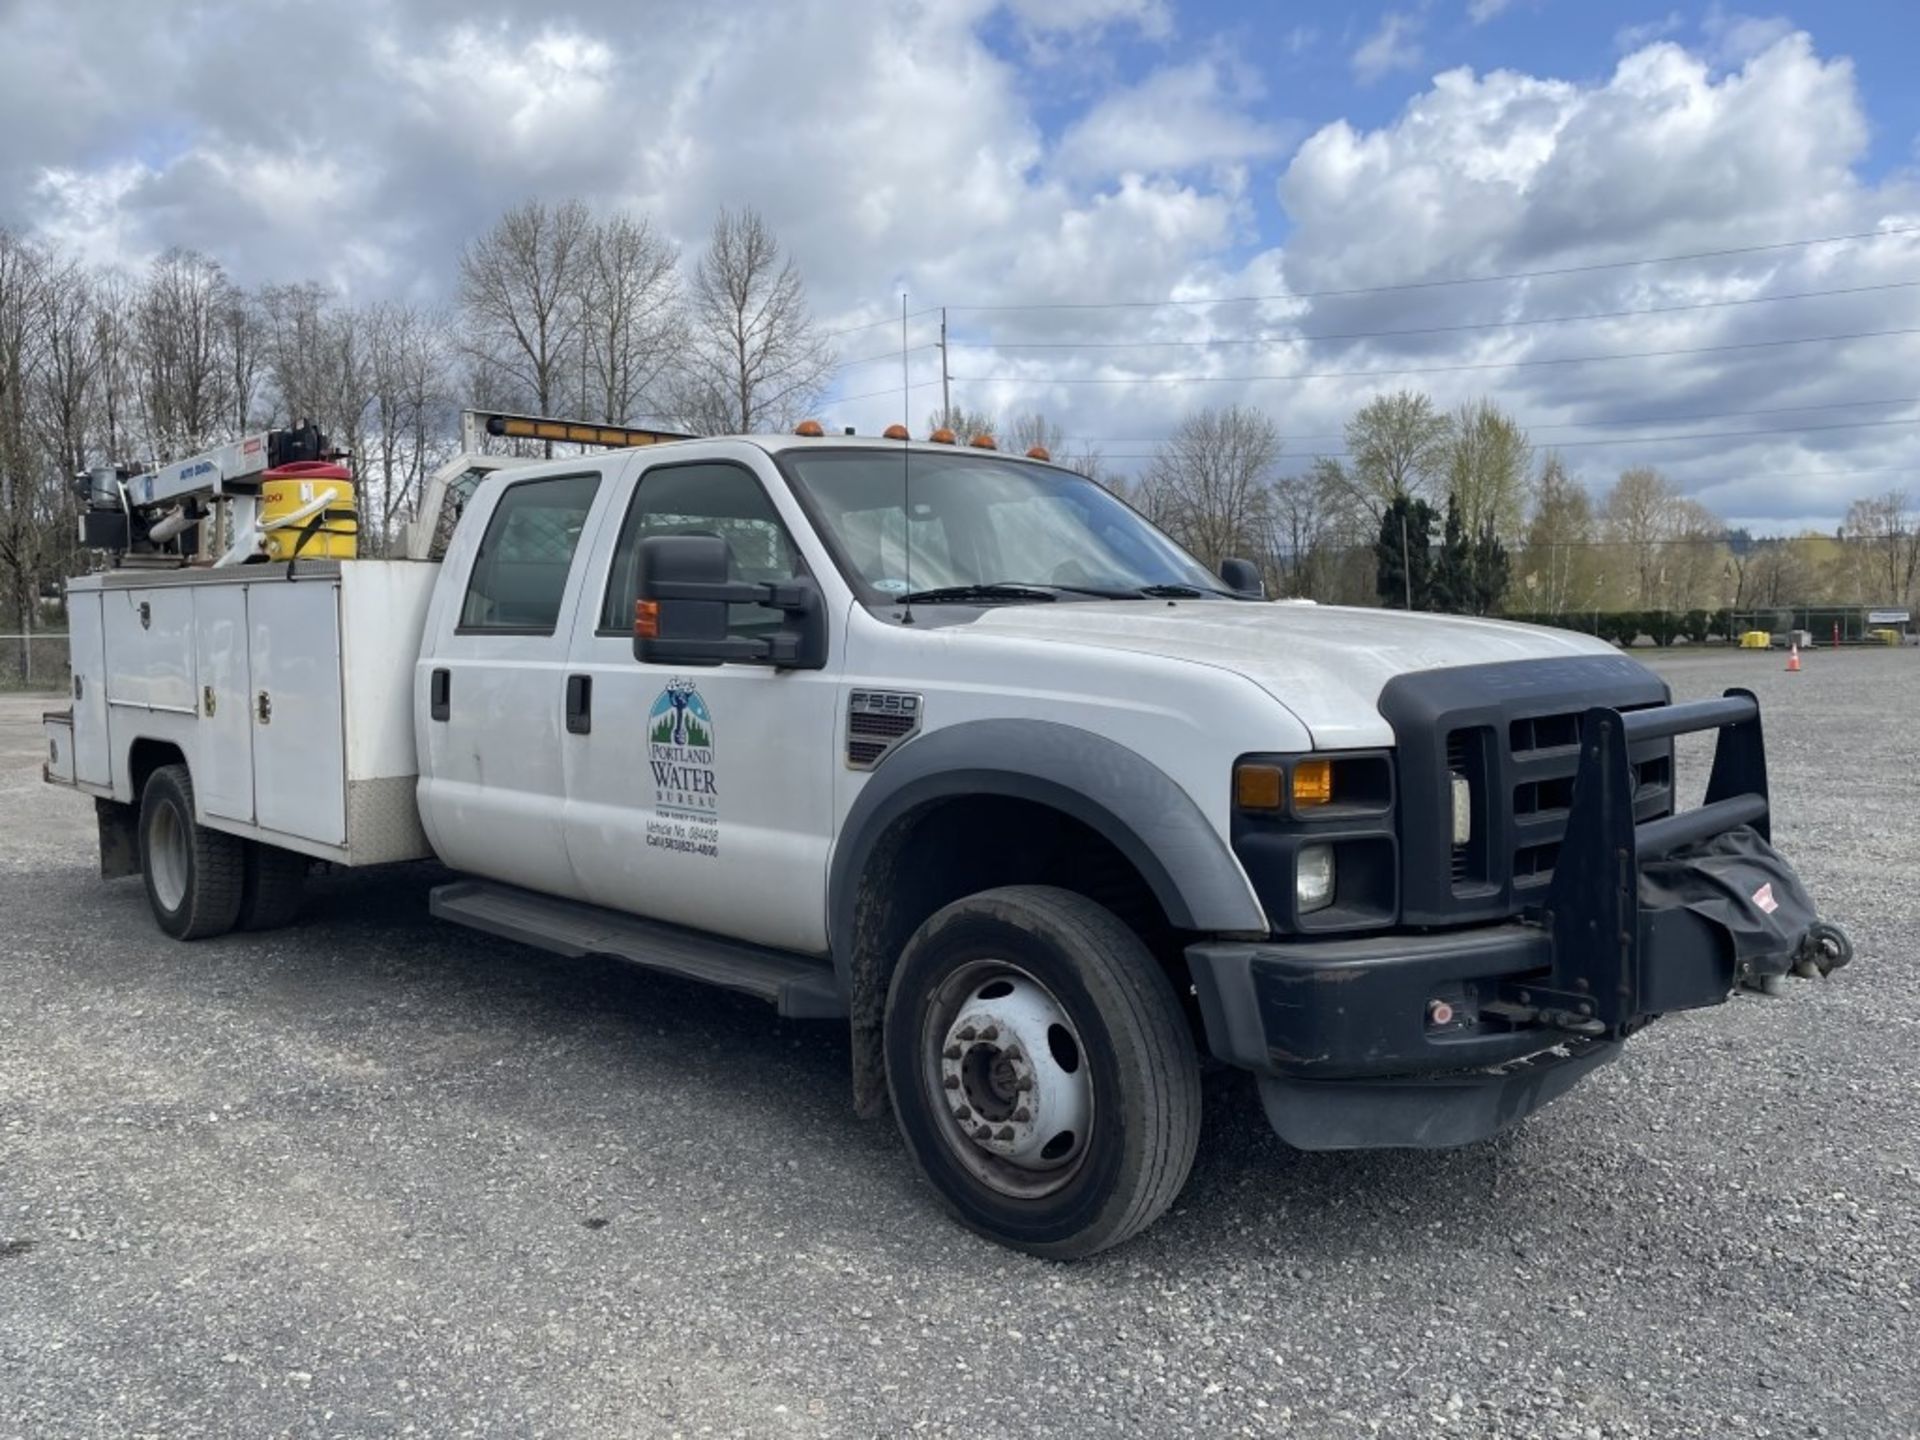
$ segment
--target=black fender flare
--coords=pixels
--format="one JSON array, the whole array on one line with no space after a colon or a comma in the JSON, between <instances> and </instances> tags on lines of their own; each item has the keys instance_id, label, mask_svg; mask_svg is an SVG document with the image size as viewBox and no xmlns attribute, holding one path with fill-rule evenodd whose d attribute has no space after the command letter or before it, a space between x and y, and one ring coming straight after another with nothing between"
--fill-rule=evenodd
<instances>
[{"instance_id":1,"label":"black fender flare","mask_svg":"<svg viewBox=\"0 0 1920 1440\"><path fill-rule=\"evenodd\" d=\"M1040 720L990 719L962 722L922 735L886 757L857 797L841 827L827 877L829 941L839 988L849 1003L854 1032L856 1103L864 1114L879 1108L885 1080L878 1072L878 1024L887 968L894 957L865 955L859 929L861 886L883 840L902 818L931 803L958 796L998 795L1041 803L1077 819L1110 841L1142 875L1174 927L1216 935L1260 936L1268 932L1267 920L1228 845L1188 794L1157 766L1114 740L1078 727Z\"/></svg>"}]
</instances>

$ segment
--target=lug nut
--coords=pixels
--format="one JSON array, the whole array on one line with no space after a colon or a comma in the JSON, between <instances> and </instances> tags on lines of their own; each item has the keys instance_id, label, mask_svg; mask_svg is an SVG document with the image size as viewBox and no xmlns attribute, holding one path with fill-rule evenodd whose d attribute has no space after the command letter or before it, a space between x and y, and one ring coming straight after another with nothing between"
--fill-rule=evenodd
<instances>
[{"instance_id":1,"label":"lug nut","mask_svg":"<svg viewBox=\"0 0 1920 1440\"><path fill-rule=\"evenodd\" d=\"M962 1047L958 1043L948 1045L942 1052L944 1060L957 1060L961 1058L963 1053Z\"/></svg>"},{"instance_id":2,"label":"lug nut","mask_svg":"<svg viewBox=\"0 0 1920 1440\"><path fill-rule=\"evenodd\" d=\"M1030 1121L1031 1117L1029 1109L1024 1106L1020 1106L1013 1114L1012 1119L1016 1122L1025 1124Z\"/></svg>"},{"instance_id":3,"label":"lug nut","mask_svg":"<svg viewBox=\"0 0 1920 1440\"><path fill-rule=\"evenodd\" d=\"M975 1134L976 1138L983 1141L987 1141L992 1139L993 1134L991 1126L983 1123L976 1128Z\"/></svg>"},{"instance_id":4,"label":"lug nut","mask_svg":"<svg viewBox=\"0 0 1920 1440\"><path fill-rule=\"evenodd\" d=\"M987 1025L980 1033L980 1039L987 1042L998 1040L999 1032L997 1025Z\"/></svg>"},{"instance_id":5,"label":"lug nut","mask_svg":"<svg viewBox=\"0 0 1920 1440\"><path fill-rule=\"evenodd\" d=\"M1009 1045L1003 1050L1003 1055L1009 1062L1018 1063L1023 1059L1023 1055L1018 1045Z\"/></svg>"},{"instance_id":6,"label":"lug nut","mask_svg":"<svg viewBox=\"0 0 1920 1440\"><path fill-rule=\"evenodd\" d=\"M1022 1075L1015 1080L1015 1089L1020 1092L1026 1092L1033 1088L1033 1078L1028 1075Z\"/></svg>"},{"instance_id":7,"label":"lug nut","mask_svg":"<svg viewBox=\"0 0 1920 1440\"><path fill-rule=\"evenodd\" d=\"M997 1133L996 1138L1001 1141L1011 1141L1014 1137L1014 1129L1010 1126L1003 1126Z\"/></svg>"},{"instance_id":8,"label":"lug nut","mask_svg":"<svg viewBox=\"0 0 1920 1440\"><path fill-rule=\"evenodd\" d=\"M968 1026L958 1031L958 1039L963 1042L973 1042L977 1037L977 1030L972 1026Z\"/></svg>"},{"instance_id":9,"label":"lug nut","mask_svg":"<svg viewBox=\"0 0 1920 1440\"><path fill-rule=\"evenodd\" d=\"M953 1090L960 1088L960 1080L958 1076L950 1075L945 1077L944 1084L946 1089Z\"/></svg>"},{"instance_id":10,"label":"lug nut","mask_svg":"<svg viewBox=\"0 0 1920 1440\"><path fill-rule=\"evenodd\" d=\"M956 1117L960 1120L965 1121L971 1118L971 1112L969 1104L961 1103L955 1110Z\"/></svg>"}]
</instances>

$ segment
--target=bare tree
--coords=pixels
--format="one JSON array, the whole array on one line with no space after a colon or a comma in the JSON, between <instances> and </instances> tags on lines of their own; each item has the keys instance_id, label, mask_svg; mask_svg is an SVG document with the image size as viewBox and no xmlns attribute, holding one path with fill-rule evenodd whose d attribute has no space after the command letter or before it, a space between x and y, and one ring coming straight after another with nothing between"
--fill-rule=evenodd
<instances>
[{"instance_id":1,"label":"bare tree","mask_svg":"<svg viewBox=\"0 0 1920 1440\"><path fill-rule=\"evenodd\" d=\"M1676 498L1671 486L1658 471L1650 467L1636 467L1623 472L1602 505L1609 540L1625 552L1631 568L1631 600L1640 605L1654 604L1660 575L1662 545L1670 538L1672 508Z\"/></svg>"},{"instance_id":2,"label":"bare tree","mask_svg":"<svg viewBox=\"0 0 1920 1440\"><path fill-rule=\"evenodd\" d=\"M1035 447L1043 448L1053 455L1063 454L1066 437L1062 427L1038 412L1029 412L1016 417L1010 424L1007 449L1022 454Z\"/></svg>"},{"instance_id":3,"label":"bare tree","mask_svg":"<svg viewBox=\"0 0 1920 1440\"><path fill-rule=\"evenodd\" d=\"M969 411L962 402L931 411L927 418L927 429L929 434L941 429L950 430L959 442L964 443L976 435L992 435L995 431L995 421L986 411Z\"/></svg>"},{"instance_id":4,"label":"bare tree","mask_svg":"<svg viewBox=\"0 0 1920 1440\"><path fill-rule=\"evenodd\" d=\"M690 285L687 363L677 408L689 427L708 434L783 428L817 402L832 374L835 358L811 319L801 278L765 221L753 209L721 210Z\"/></svg>"},{"instance_id":5,"label":"bare tree","mask_svg":"<svg viewBox=\"0 0 1920 1440\"><path fill-rule=\"evenodd\" d=\"M396 301L372 306L361 317L369 402L367 454L359 472L379 493L361 498L362 532L372 531L374 546L385 549L397 520L416 516L426 478L451 451L450 424L454 401L451 391L452 358L449 327L443 315Z\"/></svg>"},{"instance_id":6,"label":"bare tree","mask_svg":"<svg viewBox=\"0 0 1920 1440\"><path fill-rule=\"evenodd\" d=\"M154 261L144 287L138 314L136 362L148 441L156 454L184 455L203 448L224 430L229 409L229 384L223 344L223 317L231 300L231 288L220 264L197 252L173 249Z\"/></svg>"},{"instance_id":7,"label":"bare tree","mask_svg":"<svg viewBox=\"0 0 1920 1440\"><path fill-rule=\"evenodd\" d=\"M39 362L36 317L42 310L47 264L41 252L5 229L0 229L0 587L0 600L22 620L22 629L31 629L45 532L42 520L43 458L33 432L31 392ZM27 667L26 641L21 642L22 669Z\"/></svg>"},{"instance_id":8,"label":"bare tree","mask_svg":"<svg viewBox=\"0 0 1920 1440\"><path fill-rule=\"evenodd\" d=\"M1916 579L1920 579L1920 516L1914 515L1907 492L1892 491L1876 497L1856 499L1850 505L1841 528L1841 537L1864 552L1867 603L1909 604L1915 597Z\"/></svg>"},{"instance_id":9,"label":"bare tree","mask_svg":"<svg viewBox=\"0 0 1920 1440\"><path fill-rule=\"evenodd\" d=\"M1280 440L1270 417L1238 405L1198 411L1184 418L1171 438L1159 447L1142 480L1147 514L1213 570L1228 556L1267 553L1272 501L1272 473L1280 453Z\"/></svg>"},{"instance_id":10,"label":"bare tree","mask_svg":"<svg viewBox=\"0 0 1920 1440\"><path fill-rule=\"evenodd\" d=\"M487 389L512 395L514 403L548 415L577 392L584 307L580 302L588 273L593 225L586 206L574 200L553 208L540 201L529 201L503 215L487 233L469 243L459 261L459 301L468 355Z\"/></svg>"},{"instance_id":11,"label":"bare tree","mask_svg":"<svg viewBox=\"0 0 1920 1440\"><path fill-rule=\"evenodd\" d=\"M676 251L667 241L655 233L646 219L617 214L589 227L579 278L580 334L582 338L582 413L613 424L627 423L667 402L659 392L685 342L685 319L680 298Z\"/></svg>"}]
</instances>

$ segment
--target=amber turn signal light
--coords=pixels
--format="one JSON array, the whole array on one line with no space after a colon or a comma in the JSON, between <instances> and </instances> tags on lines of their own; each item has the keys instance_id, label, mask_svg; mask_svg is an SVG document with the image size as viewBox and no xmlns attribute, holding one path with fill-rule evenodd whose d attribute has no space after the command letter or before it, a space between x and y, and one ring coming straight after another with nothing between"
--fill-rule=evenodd
<instances>
[{"instance_id":1,"label":"amber turn signal light","mask_svg":"<svg viewBox=\"0 0 1920 1440\"><path fill-rule=\"evenodd\" d=\"M1235 791L1236 801L1240 808L1251 810L1279 810L1284 803L1283 768L1277 765L1247 764L1238 767L1235 773Z\"/></svg>"},{"instance_id":2,"label":"amber turn signal light","mask_svg":"<svg viewBox=\"0 0 1920 1440\"><path fill-rule=\"evenodd\" d=\"M648 600L636 600L634 614L633 631L636 638L645 639L658 639L659 617L659 602Z\"/></svg>"},{"instance_id":3,"label":"amber turn signal light","mask_svg":"<svg viewBox=\"0 0 1920 1440\"><path fill-rule=\"evenodd\" d=\"M1333 796L1333 771L1331 759L1307 759L1295 763L1292 774L1292 797L1295 810L1311 808L1331 803Z\"/></svg>"}]
</instances>

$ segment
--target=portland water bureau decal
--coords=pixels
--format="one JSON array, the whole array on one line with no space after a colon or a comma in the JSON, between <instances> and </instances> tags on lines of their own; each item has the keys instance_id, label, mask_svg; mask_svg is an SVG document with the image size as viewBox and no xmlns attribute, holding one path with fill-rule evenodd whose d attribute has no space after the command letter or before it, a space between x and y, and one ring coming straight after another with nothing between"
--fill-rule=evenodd
<instances>
[{"instance_id":1,"label":"portland water bureau decal","mask_svg":"<svg viewBox=\"0 0 1920 1440\"><path fill-rule=\"evenodd\" d=\"M718 852L718 790L715 763L715 728L713 717L693 681L674 678L651 706L646 722L648 762L656 796L653 816L646 823L646 844L651 848L714 858Z\"/></svg>"}]
</instances>

